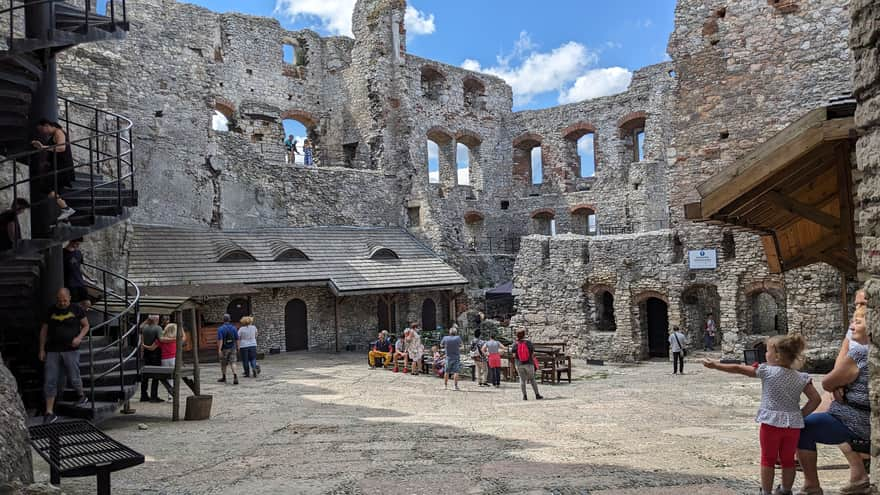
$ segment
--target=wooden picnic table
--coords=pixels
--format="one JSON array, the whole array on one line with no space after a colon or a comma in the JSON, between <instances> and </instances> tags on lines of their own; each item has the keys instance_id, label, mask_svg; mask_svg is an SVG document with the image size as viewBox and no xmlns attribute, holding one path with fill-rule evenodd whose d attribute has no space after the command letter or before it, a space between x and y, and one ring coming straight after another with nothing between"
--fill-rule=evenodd
<instances>
[{"instance_id":1,"label":"wooden picnic table","mask_svg":"<svg viewBox=\"0 0 880 495\"><path fill-rule=\"evenodd\" d=\"M552 384L560 383L562 374L567 374L567 381L571 384L571 357L565 354L565 343L533 343L535 354L539 364L539 369L540 377L543 383L549 379ZM510 381L517 381L516 362L515 354L511 349L508 352L502 355L502 359L506 357L508 361L507 374L506 378Z\"/></svg>"}]
</instances>

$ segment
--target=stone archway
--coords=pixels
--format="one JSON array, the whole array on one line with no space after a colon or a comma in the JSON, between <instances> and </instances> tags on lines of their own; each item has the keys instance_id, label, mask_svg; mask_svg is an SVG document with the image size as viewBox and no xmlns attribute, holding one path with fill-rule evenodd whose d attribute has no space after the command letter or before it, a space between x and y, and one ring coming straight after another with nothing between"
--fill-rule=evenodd
<instances>
[{"instance_id":1,"label":"stone archway","mask_svg":"<svg viewBox=\"0 0 880 495\"><path fill-rule=\"evenodd\" d=\"M711 314L716 325L716 334L714 340L714 346L720 345L723 328L719 324L721 308L717 286L709 284L695 284L686 288L681 294L682 312L682 331L692 339L691 344L693 348L700 348L705 346L705 331L708 315Z\"/></svg>"},{"instance_id":2,"label":"stone archway","mask_svg":"<svg viewBox=\"0 0 880 495\"><path fill-rule=\"evenodd\" d=\"M668 357L669 305L668 297L656 291L648 290L637 295L633 301L642 341L642 356L647 357Z\"/></svg>"}]
</instances>

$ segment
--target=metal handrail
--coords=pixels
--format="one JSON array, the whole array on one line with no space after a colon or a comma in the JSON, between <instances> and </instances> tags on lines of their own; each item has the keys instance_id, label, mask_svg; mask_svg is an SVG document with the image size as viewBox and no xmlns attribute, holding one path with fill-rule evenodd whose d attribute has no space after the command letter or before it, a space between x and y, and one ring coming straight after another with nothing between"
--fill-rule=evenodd
<instances>
[{"instance_id":1,"label":"metal handrail","mask_svg":"<svg viewBox=\"0 0 880 495\"><path fill-rule=\"evenodd\" d=\"M124 308L110 318L89 329L88 336L90 384L90 399L93 416L95 415L95 390L96 382L114 372L119 372L120 397L125 398L125 364L135 358L138 372L141 368L140 351L142 338L139 331L140 307L140 291L138 286L128 278L106 269L83 261L82 265L99 273L102 280L101 288L104 305L104 317L108 316L107 305L108 301L111 297L125 303ZM119 322L120 329L127 328L126 332L120 334L115 340L97 350L93 347L93 337L96 330L107 328L114 322ZM95 354L108 350L116 347L118 351L118 361L108 369L96 376L94 369ZM114 291L108 288L108 276L123 284L123 295L118 294ZM123 349L134 332L137 336L130 352L125 355ZM129 297L129 288L133 294Z\"/></svg>"},{"instance_id":2,"label":"metal handrail","mask_svg":"<svg viewBox=\"0 0 880 495\"><path fill-rule=\"evenodd\" d=\"M129 189L134 192L134 164L131 131L133 124L131 120L119 114L61 97L59 101L63 104L64 111L59 121L67 131L68 141L64 144L70 147L71 156L74 150L87 151L87 157L83 156L84 160L74 157L72 166L59 169L57 165L57 153L51 152L51 171L22 178L18 177L16 163L28 163L46 150L34 150L15 154L0 160L0 167L12 165L12 183L0 184L0 191L12 189L13 201L18 199L18 189L36 180L51 177L55 184L55 191L60 192L57 187L59 175L75 173L79 169L87 169L90 178L88 187L81 191L74 193L74 197L81 198L86 197L90 200L93 219L96 211L96 194L98 189L110 185L116 185L116 194L115 198L117 207L121 209L123 204L123 183L128 182ZM96 184L94 180L95 173L103 165L115 169L116 177ZM87 130L87 135L76 139L70 139L70 127ZM76 112L83 112L88 115L89 121L84 123L77 120ZM116 123L109 131L101 129L101 122ZM54 200L50 196L33 203L37 204ZM105 146L101 145L101 140L106 140Z\"/></svg>"}]
</instances>

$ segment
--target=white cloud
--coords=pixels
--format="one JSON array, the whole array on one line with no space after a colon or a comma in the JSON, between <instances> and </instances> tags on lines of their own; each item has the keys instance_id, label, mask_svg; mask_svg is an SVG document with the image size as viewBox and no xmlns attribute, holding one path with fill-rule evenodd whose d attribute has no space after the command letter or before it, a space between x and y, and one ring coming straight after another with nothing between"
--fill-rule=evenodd
<instances>
[{"instance_id":1,"label":"white cloud","mask_svg":"<svg viewBox=\"0 0 880 495\"><path fill-rule=\"evenodd\" d=\"M439 159L439 148L438 144L433 141L429 140L427 141L428 157L429 162L437 162Z\"/></svg>"},{"instance_id":2,"label":"white cloud","mask_svg":"<svg viewBox=\"0 0 880 495\"><path fill-rule=\"evenodd\" d=\"M459 185L469 185L469 168L459 168L457 171L457 179Z\"/></svg>"},{"instance_id":3,"label":"white cloud","mask_svg":"<svg viewBox=\"0 0 880 495\"><path fill-rule=\"evenodd\" d=\"M481 69L480 63L478 61L471 59L467 59L462 63L461 67L466 70L475 71L480 71Z\"/></svg>"},{"instance_id":4,"label":"white cloud","mask_svg":"<svg viewBox=\"0 0 880 495\"><path fill-rule=\"evenodd\" d=\"M619 93L627 89L632 79L632 72L624 68L618 67L593 69L578 77L570 87L560 92L558 102L562 104L576 102L588 99Z\"/></svg>"},{"instance_id":5,"label":"white cloud","mask_svg":"<svg viewBox=\"0 0 880 495\"><path fill-rule=\"evenodd\" d=\"M515 105L527 104L534 96L551 91L561 91L566 84L573 81L589 67L598 62L598 54L578 42L568 42L548 52L533 51L535 46L524 32L520 36L511 55L498 57L499 66L482 68L479 62L469 59L464 62L463 67L470 70L480 71L500 77L510 85L513 91ZM511 62L517 60L522 62L517 66L512 66Z\"/></svg>"},{"instance_id":6,"label":"white cloud","mask_svg":"<svg viewBox=\"0 0 880 495\"><path fill-rule=\"evenodd\" d=\"M318 20L321 28L332 34L352 36L352 16L356 0L276 0L274 14L284 16L292 22L310 18ZM435 31L434 15L422 13L414 7L408 6L406 10L405 21L409 36L430 34Z\"/></svg>"},{"instance_id":7,"label":"white cloud","mask_svg":"<svg viewBox=\"0 0 880 495\"><path fill-rule=\"evenodd\" d=\"M429 171L429 183L439 183L440 181L439 175L439 171Z\"/></svg>"},{"instance_id":8,"label":"white cloud","mask_svg":"<svg viewBox=\"0 0 880 495\"><path fill-rule=\"evenodd\" d=\"M645 18L643 19L637 19L633 22L636 28L645 29L650 28L653 24L653 20L649 18Z\"/></svg>"},{"instance_id":9,"label":"white cloud","mask_svg":"<svg viewBox=\"0 0 880 495\"><path fill-rule=\"evenodd\" d=\"M434 15L432 14L425 15L414 7L410 5L408 5L405 12L405 23L408 36L413 35L425 35L434 33L435 30Z\"/></svg>"},{"instance_id":10,"label":"white cloud","mask_svg":"<svg viewBox=\"0 0 880 495\"><path fill-rule=\"evenodd\" d=\"M215 110L212 119L212 129L216 131L220 131L225 132L229 130L228 125L228 119L219 111Z\"/></svg>"},{"instance_id":11,"label":"white cloud","mask_svg":"<svg viewBox=\"0 0 880 495\"><path fill-rule=\"evenodd\" d=\"M588 134L578 140L577 145L577 151L580 156L591 155L594 153L594 138L591 139Z\"/></svg>"}]
</instances>

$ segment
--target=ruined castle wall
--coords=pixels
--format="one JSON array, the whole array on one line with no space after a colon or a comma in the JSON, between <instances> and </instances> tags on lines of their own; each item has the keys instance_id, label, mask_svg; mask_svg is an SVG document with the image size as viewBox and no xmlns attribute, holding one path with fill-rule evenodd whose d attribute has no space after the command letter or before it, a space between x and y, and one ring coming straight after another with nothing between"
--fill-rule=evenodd
<instances>
[{"instance_id":1,"label":"ruined castle wall","mask_svg":"<svg viewBox=\"0 0 880 495\"><path fill-rule=\"evenodd\" d=\"M27 417L17 387L15 378L0 357L0 485L7 482L20 481L28 484L33 481L32 461L26 422Z\"/></svg>"},{"instance_id":2,"label":"ruined castle wall","mask_svg":"<svg viewBox=\"0 0 880 495\"><path fill-rule=\"evenodd\" d=\"M695 187L744 155L807 112L826 103L830 98L850 93L851 57L844 42L849 29L848 4L830 0L782 2L776 5L763 0L729 3L680 0L676 8L675 29L670 38L669 49L677 81L671 125L671 143L668 150L670 209L674 226L685 251L722 244L725 230L682 220L684 204L700 200ZM833 268L821 264L789 272L781 283L785 292L786 322L790 330L804 332L815 357L829 357L840 342L843 327L839 307L833 311L827 294L840 291ZM727 314L722 301L721 324L745 335L750 333L746 294L738 294L734 313ZM763 257L758 237L747 234L735 234L736 260L749 261L745 256ZM755 266L756 274L761 279L767 271L766 266ZM725 334L725 352L734 349Z\"/></svg>"},{"instance_id":3,"label":"ruined castle wall","mask_svg":"<svg viewBox=\"0 0 880 495\"><path fill-rule=\"evenodd\" d=\"M880 331L878 307L880 296L880 225L878 218L880 208L880 133L880 58L880 5L870 0L854 0L851 5L851 17L852 23L849 41L855 63L854 84L854 95L858 102L855 120L863 134L856 146L858 170L854 176L857 183L856 220L859 266L859 279L864 282L869 302L869 329L873 342L870 353L871 393L871 404L880 404ZM880 410L873 408L871 421L872 439L872 466L873 494L880 494L876 472L880 469Z\"/></svg>"}]
</instances>

